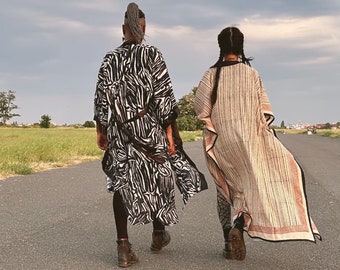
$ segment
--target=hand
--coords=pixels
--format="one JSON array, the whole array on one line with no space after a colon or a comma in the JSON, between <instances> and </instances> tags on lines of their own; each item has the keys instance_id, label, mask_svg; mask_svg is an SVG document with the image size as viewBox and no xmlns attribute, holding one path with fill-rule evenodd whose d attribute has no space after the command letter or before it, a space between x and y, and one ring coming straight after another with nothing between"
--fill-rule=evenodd
<instances>
[{"instance_id":1,"label":"hand","mask_svg":"<svg viewBox=\"0 0 340 270\"><path fill-rule=\"evenodd\" d=\"M174 143L170 143L169 146L168 151L169 155L174 155L176 152L175 144Z\"/></svg>"},{"instance_id":2,"label":"hand","mask_svg":"<svg viewBox=\"0 0 340 270\"><path fill-rule=\"evenodd\" d=\"M100 132L98 133L97 134L97 143L98 147L102 150L106 150L108 147L108 142L106 134L104 134Z\"/></svg>"},{"instance_id":3,"label":"hand","mask_svg":"<svg viewBox=\"0 0 340 270\"><path fill-rule=\"evenodd\" d=\"M174 140L172 133L172 129L171 125L167 125L169 126L166 129L166 134L169 145L168 150L168 152L170 155L174 155L176 152Z\"/></svg>"}]
</instances>

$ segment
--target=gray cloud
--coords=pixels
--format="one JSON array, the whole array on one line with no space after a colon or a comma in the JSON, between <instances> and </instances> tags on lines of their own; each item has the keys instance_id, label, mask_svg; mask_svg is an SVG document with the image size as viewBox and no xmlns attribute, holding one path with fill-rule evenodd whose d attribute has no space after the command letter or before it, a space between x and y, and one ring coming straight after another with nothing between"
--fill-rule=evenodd
<instances>
[{"instance_id":1,"label":"gray cloud","mask_svg":"<svg viewBox=\"0 0 340 270\"><path fill-rule=\"evenodd\" d=\"M179 98L188 93L197 85L204 71L215 62L219 54L216 39L218 33L226 26L235 25L241 28L246 38L246 54L254 57L253 66L260 72L277 116L277 121L294 122L301 121L314 123L318 122L339 121L340 110L336 102L339 98L338 87L340 80L336 74L339 67L340 52L338 48L340 28L339 15L339 1L295 1L248 1L244 0L227 2L222 0L206 1L167 1L161 4L157 1L146 0L138 2L147 16L147 43L157 46L164 54L174 86L175 96ZM14 89L17 93L17 101L22 117L15 119L19 122L37 122L42 114L50 114L53 121L59 123L81 123L92 118L92 101L98 68L105 53L121 43L121 26L127 2L114 0L74 1L29 0L23 1L14 0L1 3L0 20L2 39L0 70L0 90Z\"/></svg>"}]
</instances>

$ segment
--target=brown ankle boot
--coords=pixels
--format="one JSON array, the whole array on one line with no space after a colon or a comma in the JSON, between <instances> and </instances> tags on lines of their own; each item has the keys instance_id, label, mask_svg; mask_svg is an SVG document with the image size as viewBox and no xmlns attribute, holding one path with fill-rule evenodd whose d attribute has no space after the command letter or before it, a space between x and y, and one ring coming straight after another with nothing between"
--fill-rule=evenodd
<instances>
[{"instance_id":1,"label":"brown ankle boot","mask_svg":"<svg viewBox=\"0 0 340 270\"><path fill-rule=\"evenodd\" d=\"M171 239L169 232L165 230L163 230L159 232L154 232L152 233L152 237L151 250L154 251L159 251L164 247L169 244L169 243Z\"/></svg>"},{"instance_id":2,"label":"brown ankle boot","mask_svg":"<svg viewBox=\"0 0 340 270\"><path fill-rule=\"evenodd\" d=\"M244 260L246 256L246 248L243 236L244 219L243 214L237 218L234 223L234 225L231 229L228 236L229 242L230 240L231 251L230 255L231 259L238 260Z\"/></svg>"},{"instance_id":3,"label":"brown ankle boot","mask_svg":"<svg viewBox=\"0 0 340 270\"><path fill-rule=\"evenodd\" d=\"M131 245L127 239L121 239L117 241L118 247L117 245L118 256L118 266L121 267L129 267L129 266L138 262L138 258L131 248Z\"/></svg>"}]
</instances>

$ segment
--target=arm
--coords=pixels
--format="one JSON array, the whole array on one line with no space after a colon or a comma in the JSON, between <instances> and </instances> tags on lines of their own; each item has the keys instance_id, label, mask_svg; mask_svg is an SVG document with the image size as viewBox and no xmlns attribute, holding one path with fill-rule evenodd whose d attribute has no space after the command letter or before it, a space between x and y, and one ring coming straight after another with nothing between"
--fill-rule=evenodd
<instances>
[{"instance_id":1,"label":"arm","mask_svg":"<svg viewBox=\"0 0 340 270\"><path fill-rule=\"evenodd\" d=\"M210 118L212 109L211 100L211 94L213 87L213 83L214 73L212 69L208 69L204 74L198 86L195 97L194 102L194 106L196 114L198 118L199 119L204 121L206 125L206 127L208 127L212 126L211 120Z\"/></svg>"},{"instance_id":2,"label":"arm","mask_svg":"<svg viewBox=\"0 0 340 270\"><path fill-rule=\"evenodd\" d=\"M97 143L98 147L102 150L106 150L108 147L108 143L107 139L106 132L102 126L99 121L96 121L96 125L97 139Z\"/></svg>"},{"instance_id":3,"label":"arm","mask_svg":"<svg viewBox=\"0 0 340 270\"><path fill-rule=\"evenodd\" d=\"M97 122L97 134L101 132L106 132L106 128L108 124L109 108L109 101L107 95L107 87L109 84L107 81L108 74L110 74L110 70L108 67L110 64L111 55L107 54L104 58L98 73L98 77L96 87L94 98L94 116L93 120Z\"/></svg>"},{"instance_id":4,"label":"arm","mask_svg":"<svg viewBox=\"0 0 340 270\"><path fill-rule=\"evenodd\" d=\"M155 48L154 49L151 54L152 56L152 75L153 81L152 85L153 89L153 99L154 107L157 108L155 111L156 116L164 130L176 119L179 113L176 100L175 99L171 82L166 65L166 64L160 51Z\"/></svg>"},{"instance_id":5,"label":"arm","mask_svg":"<svg viewBox=\"0 0 340 270\"><path fill-rule=\"evenodd\" d=\"M173 135L172 127L173 126L169 125L168 126L166 129L166 135L169 143L169 147L168 151L170 155L176 154L174 153L176 152L175 145Z\"/></svg>"},{"instance_id":6,"label":"arm","mask_svg":"<svg viewBox=\"0 0 340 270\"><path fill-rule=\"evenodd\" d=\"M274 121L274 114L273 114L271 105L267 94L264 87L261 79L259 75L256 72L256 79L255 83L259 93L260 98L260 102L265 119L268 126Z\"/></svg>"}]
</instances>

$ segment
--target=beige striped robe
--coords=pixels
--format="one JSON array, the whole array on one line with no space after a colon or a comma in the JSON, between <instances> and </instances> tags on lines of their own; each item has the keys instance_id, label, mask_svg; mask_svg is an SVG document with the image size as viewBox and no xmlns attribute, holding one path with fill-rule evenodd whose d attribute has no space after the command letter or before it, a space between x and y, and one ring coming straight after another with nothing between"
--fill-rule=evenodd
<instances>
[{"instance_id":1,"label":"beige striped robe","mask_svg":"<svg viewBox=\"0 0 340 270\"><path fill-rule=\"evenodd\" d=\"M241 63L223 66L221 70L216 104L212 107L210 97L214 84L216 68L211 68L207 70L199 84L195 99L195 108L198 118L206 122L206 126L203 133L207 165L216 183L217 187L234 209L234 219L241 211L246 213L246 230L250 236L272 241L291 240L307 240L314 241L319 234L309 215L303 183L303 173L293 156L280 142L274 135L269 126L270 122L274 119L270 104L257 70Z\"/></svg>"}]
</instances>

